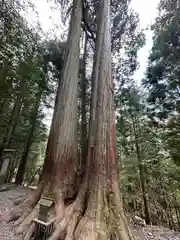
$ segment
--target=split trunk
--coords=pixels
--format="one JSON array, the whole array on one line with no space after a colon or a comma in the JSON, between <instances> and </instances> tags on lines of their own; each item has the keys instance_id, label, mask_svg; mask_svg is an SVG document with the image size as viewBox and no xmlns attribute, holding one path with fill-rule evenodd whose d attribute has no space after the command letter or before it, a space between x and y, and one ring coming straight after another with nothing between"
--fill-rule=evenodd
<instances>
[{"instance_id":1,"label":"split trunk","mask_svg":"<svg viewBox=\"0 0 180 240\"><path fill-rule=\"evenodd\" d=\"M77 94L79 62L79 46L81 31L82 0L74 0L73 5L68 42L68 49L67 56L64 63L61 80L61 89L59 90L48 143L47 154L40 184L37 190L12 213L11 218L19 215L24 211L23 215L14 224L18 226L17 233L27 230L25 240L30 239L30 236L34 230L34 225L29 228L29 225L33 217L37 215L38 202L42 194L45 195L50 195L54 198L55 204L54 215L55 213L55 229L49 240L65 239L66 240L82 239L93 240L130 240L134 239L128 226L122 207L119 186L118 164L116 153L116 135L113 96L113 86L111 76L111 49L110 26L110 0L101 0L97 18L98 19L95 58L93 70L93 79L91 112L88 145L87 157L85 162L83 179L79 185L77 180L77 133L76 129L77 121Z\"/></svg>"}]
</instances>

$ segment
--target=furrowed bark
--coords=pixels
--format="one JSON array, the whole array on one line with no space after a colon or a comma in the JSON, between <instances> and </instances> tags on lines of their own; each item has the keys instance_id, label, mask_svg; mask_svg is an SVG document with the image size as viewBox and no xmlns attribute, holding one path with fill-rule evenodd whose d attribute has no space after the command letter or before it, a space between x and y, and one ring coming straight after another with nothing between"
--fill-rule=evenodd
<instances>
[{"instance_id":1,"label":"furrowed bark","mask_svg":"<svg viewBox=\"0 0 180 240\"><path fill-rule=\"evenodd\" d=\"M58 93L58 99L51 129L47 151L47 156L43 171L41 184L36 192L36 197L32 197L24 203L37 207L37 199L43 194L48 194L52 192L55 199L55 211L56 215L55 230L49 240L77 240L81 239L90 240L132 240L134 239L128 226L122 207L119 185L119 175L117 158L116 153L116 136L113 95L113 87L111 75L111 54L110 21L110 0L101 0L100 5L98 19L98 25L93 73L93 87L89 135L87 160L85 163L85 172L76 196L72 198L75 191L73 185L75 181L76 169L76 158L77 144L76 140L77 108L77 91L78 81L77 77L78 73L80 28L82 9L82 0L74 0L72 14L68 44L69 48L62 75L62 81L61 88ZM72 202L66 200L71 197Z\"/></svg>"},{"instance_id":2,"label":"furrowed bark","mask_svg":"<svg viewBox=\"0 0 180 240\"><path fill-rule=\"evenodd\" d=\"M54 214L56 215L55 230L52 236L52 239L58 239L62 232L66 230L67 226L76 214L72 214L76 208L69 203L68 199L73 197L77 190L76 187L76 175L77 171L76 167L77 161L77 104L78 82L80 47L81 26L82 10L82 0L74 0L70 24L70 28L67 43L66 56L63 63L60 82L57 94L54 113L49 138L47 148L46 157L38 189L32 194L30 194L26 200L12 211L6 219L10 220L18 218L15 224L17 227L16 232L19 233L26 231L32 220L37 215L38 202L42 195L54 197L55 205ZM27 232L25 239L29 237L30 232ZM67 232L72 232L68 227ZM75 219L73 223L77 223Z\"/></svg>"},{"instance_id":3,"label":"furrowed bark","mask_svg":"<svg viewBox=\"0 0 180 240\"><path fill-rule=\"evenodd\" d=\"M77 153L77 94L78 82L79 60L80 47L79 43L80 41L81 27L80 25L82 13L82 4L81 0L77 0L79 1L74 1L69 34L67 44L66 56L64 60L62 72L60 81L61 83L58 90L55 109L48 143L47 152L44 168L43 170L44 180L48 179L52 179L53 183L63 192L64 198L66 198L69 191L74 193L74 182L76 173ZM50 168L53 171L49 171Z\"/></svg>"},{"instance_id":4,"label":"furrowed bark","mask_svg":"<svg viewBox=\"0 0 180 240\"><path fill-rule=\"evenodd\" d=\"M128 227L126 218L123 212L120 195L119 185L118 166L116 152L116 142L114 109L113 96L113 87L111 75L111 60L110 17L110 0L100 0L100 9L98 21L98 30L96 42L96 48L94 61L93 78L93 88L91 110L88 157L86 172L86 177L83 182L88 181L87 188L87 193L86 208L83 216L75 232L75 239L118 239L125 240L134 239Z\"/></svg>"}]
</instances>

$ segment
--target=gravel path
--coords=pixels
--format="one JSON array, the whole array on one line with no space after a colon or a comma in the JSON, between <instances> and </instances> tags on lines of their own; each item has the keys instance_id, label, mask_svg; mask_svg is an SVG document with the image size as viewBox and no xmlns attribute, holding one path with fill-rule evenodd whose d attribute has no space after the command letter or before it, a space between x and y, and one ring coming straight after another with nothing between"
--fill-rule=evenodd
<instances>
[{"instance_id":1,"label":"gravel path","mask_svg":"<svg viewBox=\"0 0 180 240\"><path fill-rule=\"evenodd\" d=\"M134 233L137 238L137 240L180 240L180 234L179 232L171 231L168 229L158 227L154 226L148 226L142 227L137 225L133 225L132 228ZM16 199L23 196L27 195L28 191L30 191L26 188L24 187L20 187L12 186L14 187L7 191L5 191L5 189L0 188L0 219L9 211L7 210L14 208L13 201ZM0 221L0 240L19 240L23 239L19 236L15 236L13 233L13 223L7 224L6 225L4 221Z\"/></svg>"},{"instance_id":2,"label":"gravel path","mask_svg":"<svg viewBox=\"0 0 180 240\"><path fill-rule=\"evenodd\" d=\"M168 229L162 228L155 226L149 226L141 227L134 225L132 228L137 238L137 240L180 240L180 233L178 232L172 231Z\"/></svg>"},{"instance_id":3,"label":"gravel path","mask_svg":"<svg viewBox=\"0 0 180 240\"><path fill-rule=\"evenodd\" d=\"M28 193L28 190L26 188L22 187L16 187L14 186L11 190L7 191L3 191L2 187L1 189L0 187L0 219L3 218L4 214L5 216L7 212L14 207L13 202L14 200L24 196ZM0 240L19 240L21 239L20 236L15 236L12 230L13 226L13 223L6 224L5 222L1 220L0 223ZM8 185L7 187L9 187Z\"/></svg>"}]
</instances>

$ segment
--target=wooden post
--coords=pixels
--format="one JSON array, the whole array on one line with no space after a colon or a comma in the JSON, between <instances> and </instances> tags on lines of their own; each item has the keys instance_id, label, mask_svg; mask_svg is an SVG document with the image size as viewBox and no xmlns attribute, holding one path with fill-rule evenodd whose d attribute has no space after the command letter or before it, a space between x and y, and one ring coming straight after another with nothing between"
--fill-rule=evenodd
<instances>
[{"instance_id":1,"label":"wooden post","mask_svg":"<svg viewBox=\"0 0 180 240\"><path fill-rule=\"evenodd\" d=\"M47 222L48 218L48 213L53 203L53 200L51 199L46 198L42 198L40 201L40 207L38 220L45 222Z\"/></svg>"},{"instance_id":2,"label":"wooden post","mask_svg":"<svg viewBox=\"0 0 180 240\"><path fill-rule=\"evenodd\" d=\"M43 198L41 199L40 200L40 207L39 212L38 219L34 219L33 221L36 225L36 229L37 229L35 238L36 237L40 237L40 239L46 239L51 236L52 233L54 229L54 223L55 219L48 221L48 213L54 201L50 198Z\"/></svg>"}]
</instances>

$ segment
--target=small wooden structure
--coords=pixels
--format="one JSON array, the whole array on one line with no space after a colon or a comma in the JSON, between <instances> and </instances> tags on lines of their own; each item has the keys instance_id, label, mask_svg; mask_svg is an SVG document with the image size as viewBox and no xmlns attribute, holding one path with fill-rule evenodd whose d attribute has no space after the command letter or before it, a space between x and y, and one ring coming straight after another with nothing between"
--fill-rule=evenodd
<instances>
[{"instance_id":1,"label":"small wooden structure","mask_svg":"<svg viewBox=\"0 0 180 240\"><path fill-rule=\"evenodd\" d=\"M39 216L39 220L46 222L47 222L48 218L48 213L53 203L53 200L49 198L41 198L40 201L40 205Z\"/></svg>"},{"instance_id":2,"label":"small wooden structure","mask_svg":"<svg viewBox=\"0 0 180 240\"><path fill-rule=\"evenodd\" d=\"M11 177L13 174L13 173L15 166L16 162L15 160L14 153L17 151L14 149L4 149L3 157L2 160L2 164L0 170L0 184L3 184L11 181Z\"/></svg>"},{"instance_id":3,"label":"small wooden structure","mask_svg":"<svg viewBox=\"0 0 180 240\"><path fill-rule=\"evenodd\" d=\"M49 198L42 197L40 201L40 206L38 219L33 219L34 224L35 222L36 228L35 239L40 239L45 240L49 237L50 237L54 229L54 219L48 221L48 213L54 202L53 199Z\"/></svg>"}]
</instances>

